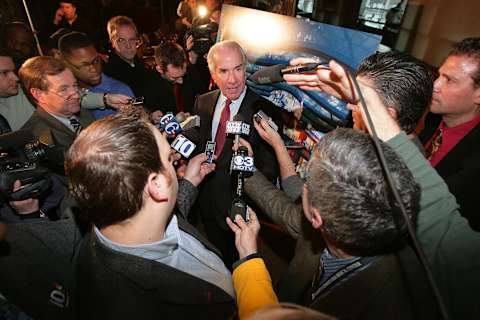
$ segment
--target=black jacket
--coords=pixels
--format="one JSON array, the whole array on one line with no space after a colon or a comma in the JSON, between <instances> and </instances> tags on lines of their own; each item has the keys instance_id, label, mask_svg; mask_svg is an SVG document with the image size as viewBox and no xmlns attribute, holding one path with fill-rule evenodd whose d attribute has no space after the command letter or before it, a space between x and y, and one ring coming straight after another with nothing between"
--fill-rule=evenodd
<instances>
[{"instance_id":1,"label":"black jacket","mask_svg":"<svg viewBox=\"0 0 480 320\"><path fill-rule=\"evenodd\" d=\"M222 152L217 162L216 171L206 177L201 187L200 196L198 201L202 215L209 215L208 219L215 219L218 225L223 227L225 230L229 230L226 224L225 219L231 206L232 198L232 193L237 180L230 175L229 171L232 154L233 137L229 136L226 141ZM270 180L276 179L279 175L278 161L273 150L258 134L253 125L252 120L253 116L258 110L262 110L273 119L281 131L284 128L281 115L281 110L270 102L256 94L247 88L246 94L242 102L239 112L244 122L250 124L250 135L246 138L253 147L255 167L259 170ZM197 141L197 147L196 152L203 152L207 141L211 140L212 121L218 97L220 96L220 91L216 90L198 97L195 104L194 114L199 115L201 124Z\"/></svg>"},{"instance_id":2,"label":"black jacket","mask_svg":"<svg viewBox=\"0 0 480 320\"><path fill-rule=\"evenodd\" d=\"M480 216L478 206L476 202L478 195L478 184L480 180L480 125L478 125L468 133L435 167L440 176L444 179L448 186L451 193L454 194L460 207L460 212L469 222L471 227L476 231L480 231ZM425 144L430 140L440 123L442 117L429 113L425 121L425 127L420 136L421 141Z\"/></svg>"},{"instance_id":3,"label":"black jacket","mask_svg":"<svg viewBox=\"0 0 480 320\"><path fill-rule=\"evenodd\" d=\"M76 279L77 283L75 302L78 319L223 319L227 319L232 316L235 306L233 298L228 294L218 287L206 281L158 262L111 250L100 243L95 235L91 232L82 244L77 261ZM215 248L208 244L198 232L181 217L177 216L180 228L202 242L209 250L217 252Z\"/></svg>"}]
</instances>

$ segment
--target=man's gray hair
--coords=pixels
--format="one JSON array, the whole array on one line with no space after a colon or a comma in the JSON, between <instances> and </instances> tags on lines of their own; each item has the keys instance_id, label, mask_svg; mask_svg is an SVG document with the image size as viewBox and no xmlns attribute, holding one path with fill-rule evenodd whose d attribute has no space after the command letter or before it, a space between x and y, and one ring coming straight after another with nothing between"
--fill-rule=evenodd
<instances>
[{"instance_id":1,"label":"man's gray hair","mask_svg":"<svg viewBox=\"0 0 480 320\"><path fill-rule=\"evenodd\" d=\"M211 47L208 53L207 58L208 65L211 75L215 71L216 63L215 58L218 53L216 53L220 50L225 49L231 49L236 50L241 54L243 62L244 68L246 68L247 62L246 55L243 49L236 41L230 40L226 40L221 42L217 43Z\"/></svg>"}]
</instances>

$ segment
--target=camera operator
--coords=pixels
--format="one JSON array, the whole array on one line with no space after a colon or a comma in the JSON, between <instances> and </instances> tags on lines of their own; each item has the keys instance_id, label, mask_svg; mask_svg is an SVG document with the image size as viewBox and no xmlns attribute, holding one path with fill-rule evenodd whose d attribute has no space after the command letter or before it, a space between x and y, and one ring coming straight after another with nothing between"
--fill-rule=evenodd
<instances>
[{"instance_id":1,"label":"camera operator","mask_svg":"<svg viewBox=\"0 0 480 320\"><path fill-rule=\"evenodd\" d=\"M30 198L29 199L17 201L9 201L8 205L0 203L0 221L7 223L12 223L24 221L32 221L32 219L40 219L45 217L44 213L40 210L39 203L39 199ZM21 187L21 183L19 180L15 180L13 187L13 192L18 191Z\"/></svg>"}]
</instances>

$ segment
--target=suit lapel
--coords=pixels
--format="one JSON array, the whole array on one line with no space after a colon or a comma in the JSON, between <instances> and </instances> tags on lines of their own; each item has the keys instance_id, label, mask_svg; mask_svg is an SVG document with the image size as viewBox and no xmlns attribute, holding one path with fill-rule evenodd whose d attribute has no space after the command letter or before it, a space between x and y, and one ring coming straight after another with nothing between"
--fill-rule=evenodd
<instances>
[{"instance_id":1,"label":"suit lapel","mask_svg":"<svg viewBox=\"0 0 480 320\"><path fill-rule=\"evenodd\" d=\"M58 120L42 108L38 106L36 111L39 117L44 119L48 124L48 127L55 130L59 131L67 135L73 141L75 137L75 135L73 131Z\"/></svg>"},{"instance_id":2,"label":"suit lapel","mask_svg":"<svg viewBox=\"0 0 480 320\"><path fill-rule=\"evenodd\" d=\"M476 150L476 145L480 139L480 125L477 125L474 129L467 134L458 144L453 147L438 164L435 168L439 173L443 177L447 177L453 173L457 172L459 167L461 167L466 155L474 153Z\"/></svg>"},{"instance_id":3,"label":"suit lapel","mask_svg":"<svg viewBox=\"0 0 480 320\"><path fill-rule=\"evenodd\" d=\"M217 101L220 95L219 89L207 94L204 98L204 100L201 104L205 106L202 113L201 117L201 121L207 125L201 124L201 131L202 141L208 141L212 139L211 134L213 117L216 106Z\"/></svg>"}]
</instances>

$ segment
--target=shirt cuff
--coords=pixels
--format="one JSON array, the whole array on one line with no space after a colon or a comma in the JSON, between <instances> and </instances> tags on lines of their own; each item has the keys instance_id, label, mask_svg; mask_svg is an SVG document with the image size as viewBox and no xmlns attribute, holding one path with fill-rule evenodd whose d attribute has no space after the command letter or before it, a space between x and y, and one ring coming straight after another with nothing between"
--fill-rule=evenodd
<instances>
[{"instance_id":1,"label":"shirt cuff","mask_svg":"<svg viewBox=\"0 0 480 320\"><path fill-rule=\"evenodd\" d=\"M249 260L257 258L261 258L260 254L258 253L253 253L235 262L232 266L232 270L233 270L245 262Z\"/></svg>"}]
</instances>

